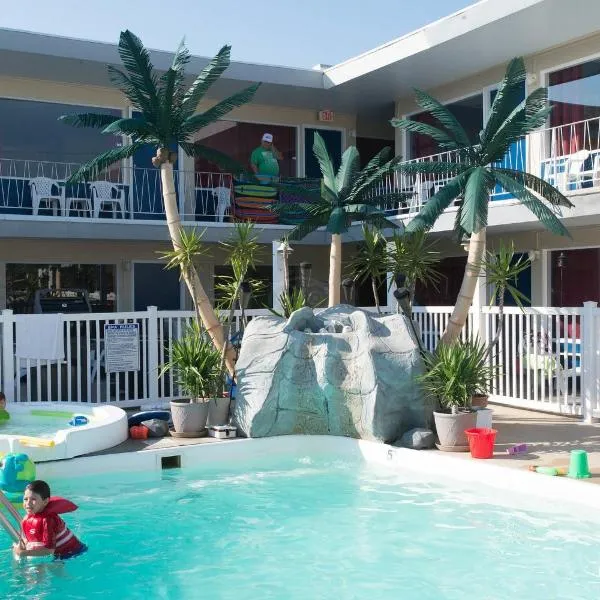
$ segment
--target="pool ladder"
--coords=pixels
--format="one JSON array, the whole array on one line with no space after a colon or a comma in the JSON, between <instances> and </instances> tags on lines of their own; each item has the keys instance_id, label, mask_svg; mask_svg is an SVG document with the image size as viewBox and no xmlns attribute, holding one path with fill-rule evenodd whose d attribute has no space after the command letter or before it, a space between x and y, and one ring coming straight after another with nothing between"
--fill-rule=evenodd
<instances>
[{"instance_id":1,"label":"pool ladder","mask_svg":"<svg viewBox=\"0 0 600 600\"><path fill-rule=\"evenodd\" d=\"M20 530L21 517L11 502L6 497L2 491L0 491L0 504L5 507L11 517L15 520L16 524L12 522L6 514L0 509L0 523L11 537L15 543L22 542Z\"/></svg>"}]
</instances>

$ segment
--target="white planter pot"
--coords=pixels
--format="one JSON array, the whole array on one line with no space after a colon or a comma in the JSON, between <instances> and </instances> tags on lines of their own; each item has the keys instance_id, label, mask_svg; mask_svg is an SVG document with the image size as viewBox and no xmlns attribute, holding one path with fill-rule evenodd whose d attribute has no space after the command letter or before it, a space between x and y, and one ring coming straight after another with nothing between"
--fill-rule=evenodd
<instances>
[{"instance_id":1,"label":"white planter pot","mask_svg":"<svg viewBox=\"0 0 600 600\"><path fill-rule=\"evenodd\" d=\"M174 427L176 433L185 433L187 434L203 432L206 428L209 406L209 402L192 402L189 400L176 400L170 402L171 413Z\"/></svg>"},{"instance_id":2,"label":"white planter pot","mask_svg":"<svg viewBox=\"0 0 600 600\"><path fill-rule=\"evenodd\" d=\"M225 425L229 423L230 397L225 397L221 398L212 398L209 403L208 422L207 421L208 426L221 425Z\"/></svg>"},{"instance_id":3,"label":"white planter pot","mask_svg":"<svg viewBox=\"0 0 600 600\"><path fill-rule=\"evenodd\" d=\"M467 438L464 432L467 429L476 428L477 412L463 412L455 414L434 412L435 425L440 443L440 449L452 451L468 451L469 447Z\"/></svg>"}]
</instances>

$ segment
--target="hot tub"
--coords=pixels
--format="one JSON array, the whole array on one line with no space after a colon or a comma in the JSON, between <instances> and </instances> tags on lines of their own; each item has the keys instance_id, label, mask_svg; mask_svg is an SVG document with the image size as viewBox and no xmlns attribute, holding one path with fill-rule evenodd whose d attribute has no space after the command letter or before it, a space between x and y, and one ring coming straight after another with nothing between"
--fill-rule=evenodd
<instances>
[{"instance_id":1,"label":"hot tub","mask_svg":"<svg viewBox=\"0 0 600 600\"><path fill-rule=\"evenodd\" d=\"M110 448L125 441L128 437L127 414L121 409L114 406L97 406L83 407L79 404L76 411L70 406L55 406L36 403L11 404L6 407L12 417L7 421L0 421L0 453L25 453L35 462L41 462L67 459ZM77 415L85 416L89 422L85 425L72 426L68 423Z\"/></svg>"}]
</instances>

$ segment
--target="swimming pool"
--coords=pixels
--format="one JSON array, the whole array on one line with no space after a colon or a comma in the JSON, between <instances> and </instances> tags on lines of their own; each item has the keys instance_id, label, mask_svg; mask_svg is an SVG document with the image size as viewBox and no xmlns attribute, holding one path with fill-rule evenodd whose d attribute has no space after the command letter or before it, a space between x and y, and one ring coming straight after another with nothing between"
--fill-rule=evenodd
<instances>
[{"instance_id":1,"label":"swimming pool","mask_svg":"<svg viewBox=\"0 0 600 600\"><path fill-rule=\"evenodd\" d=\"M127 415L121 408L108 405L97 405L69 407L58 404L41 405L37 403L10 404L7 408L10 414L10 420L0 422L0 453L21 452L28 454L35 463L70 458L112 447L126 440L128 436ZM87 425L73 427L69 423L75 415L83 415L89 420Z\"/></svg>"},{"instance_id":2,"label":"swimming pool","mask_svg":"<svg viewBox=\"0 0 600 600\"><path fill-rule=\"evenodd\" d=\"M487 600L568 598L589 600L598 596L600 527L586 509L553 508L557 503L466 483L364 461L354 451L320 451L313 438L308 438L291 452L280 451L278 439L259 444L260 456L252 452L254 442L225 442L208 449L188 450L191 468L131 473L96 474L76 479L51 478L54 491L81 504L80 510L66 517L75 532L91 547L87 554L62 564L14 566L8 550L0 550L4 576L0 580L0 598L17 600L35 592L43 600L104 597L151 600L244 599L347 599L354 598L436 600L483 598ZM100 468L100 459L82 459L78 464L92 473ZM229 454L237 459L210 461L211 457ZM1 548L9 544L3 531L0 535ZM118 462L124 470L127 459L121 456ZM145 452L142 460L150 460L152 454ZM64 474L70 464L61 463ZM47 464L47 476L54 467Z\"/></svg>"}]
</instances>

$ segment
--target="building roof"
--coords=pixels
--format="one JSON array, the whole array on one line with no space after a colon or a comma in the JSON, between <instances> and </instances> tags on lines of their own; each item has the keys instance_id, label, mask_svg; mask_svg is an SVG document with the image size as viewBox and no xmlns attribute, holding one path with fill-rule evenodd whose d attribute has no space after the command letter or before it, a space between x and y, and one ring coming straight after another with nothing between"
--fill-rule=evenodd
<instances>
[{"instance_id":1,"label":"building roof","mask_svg":"<svg viewBox=\"0 0 600 600\"><path fill-rule=\"evenodd\" d=\"M255 100L259 103L319 110L327 108L345 112L378 113L389 108L394 99L409 95L414 87L429 88L460 79L506 62L514 56L533 54L595 32L600 21L600 2L596 0L579 0L575 3L564 0L483 0L456 13L365 53L324 70L306 69L240 62L234 62L211 91L215 98L223 97L255 81L264 82ZM116 45L107 43L0 28L0 74L99 85L109 85L105 64L120 64ZM160 69L167 69L173 56L170 52L155 50L150 53L155 66ZM194 56L188 69L191 74L199 73L210 59Z\"/></svg>"}]
</instances>

